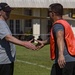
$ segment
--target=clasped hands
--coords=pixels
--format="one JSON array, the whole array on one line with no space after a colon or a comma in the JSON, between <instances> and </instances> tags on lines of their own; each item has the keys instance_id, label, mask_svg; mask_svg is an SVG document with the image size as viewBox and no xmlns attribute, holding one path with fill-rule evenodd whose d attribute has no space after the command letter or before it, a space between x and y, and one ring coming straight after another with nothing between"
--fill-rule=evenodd
<instances>
[{"instance_id":1,"label":"clasped hands","mask_svg":"<svg viewBox=\"0 0 75 75\"><path fill-rule=\"evenodd\" d=\"M36 40L34 40L38 43L36 44L32 43L33 39L29 41L25 41L25 47L29 49L36 50L40 49L41 48L44 46L44 41Z\"/></svg>"}]
</instances>

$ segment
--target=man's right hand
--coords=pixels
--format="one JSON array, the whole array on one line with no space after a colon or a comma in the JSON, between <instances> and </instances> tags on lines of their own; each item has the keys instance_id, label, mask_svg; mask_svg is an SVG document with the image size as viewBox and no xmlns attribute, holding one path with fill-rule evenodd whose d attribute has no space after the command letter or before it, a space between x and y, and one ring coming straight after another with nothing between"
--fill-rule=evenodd
<instances>
[{"instance_id":1,"label":"man's right hand","mask_svg":"<svg viewBox=\"0 0 75 75\"><path fill-rule=\"evenodd\" d=\"M65 60L64 55L59 55L58 60L58 64L60 68L64 68L66 63Z\"/></svg>"},{"instance_id":2,"label":"man's right hand","mask_svg":"<svg viewBox=\"0 0 75 75\"><path fill-rule=\"evenodd\" d=\"M38 49L42 48L45 44L45 41L35 40L39 43L37 44L36 45L37 49Z\"/></svg>"}]
</instances>

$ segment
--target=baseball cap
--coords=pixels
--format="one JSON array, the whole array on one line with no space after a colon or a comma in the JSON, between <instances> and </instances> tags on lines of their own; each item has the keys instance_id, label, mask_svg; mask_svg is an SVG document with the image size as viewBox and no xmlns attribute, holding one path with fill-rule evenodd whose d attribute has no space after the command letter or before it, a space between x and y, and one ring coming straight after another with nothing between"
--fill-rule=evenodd
<instances>
[{"instance_id":1,"label":"baseball cap","mask_svg":"<svg viewBox=\"0 0 75 75\"><path fill-rule=\"evenodd\" d=\"M0 12L2 10L6 12L9 12L13 9L6 3L0 3Z\"/></svg>"}]
</instances>

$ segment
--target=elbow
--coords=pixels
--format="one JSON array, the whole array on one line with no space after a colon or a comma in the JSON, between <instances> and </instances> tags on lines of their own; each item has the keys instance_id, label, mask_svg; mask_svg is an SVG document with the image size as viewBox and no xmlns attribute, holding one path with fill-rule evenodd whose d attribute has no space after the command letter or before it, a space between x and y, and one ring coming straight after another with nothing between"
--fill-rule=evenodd
<instances>
[{"instance_id":1,"label":"elbow","mask_svg":"<svg viewBox=\"0 0 75 75\"><path fill-rule=\"evenodd\" d=\"M11 39L11 35L6 35L5 39L7 40L5 41L10 41Z\"/></svg>"}]
</instances>

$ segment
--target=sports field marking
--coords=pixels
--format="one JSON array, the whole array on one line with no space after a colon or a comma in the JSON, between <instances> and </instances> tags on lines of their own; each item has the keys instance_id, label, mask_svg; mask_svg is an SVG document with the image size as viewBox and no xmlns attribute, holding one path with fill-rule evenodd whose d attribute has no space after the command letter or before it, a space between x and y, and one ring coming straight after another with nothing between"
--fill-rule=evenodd
<instances>
[{"instance_id":1,"label":"sports field marking","mask_svg":"<svg viewBox=\"0 0 75 75\"><path fill-rule=\"evenodd\" d=\"M50 70L52 69L43 65L39 65L39 64L26 61L16 59L18 60L15 61L25 63L25 64L29 64L41 67L42 68L44 68L48 70Z\"/></svg>"}]
</instances>

